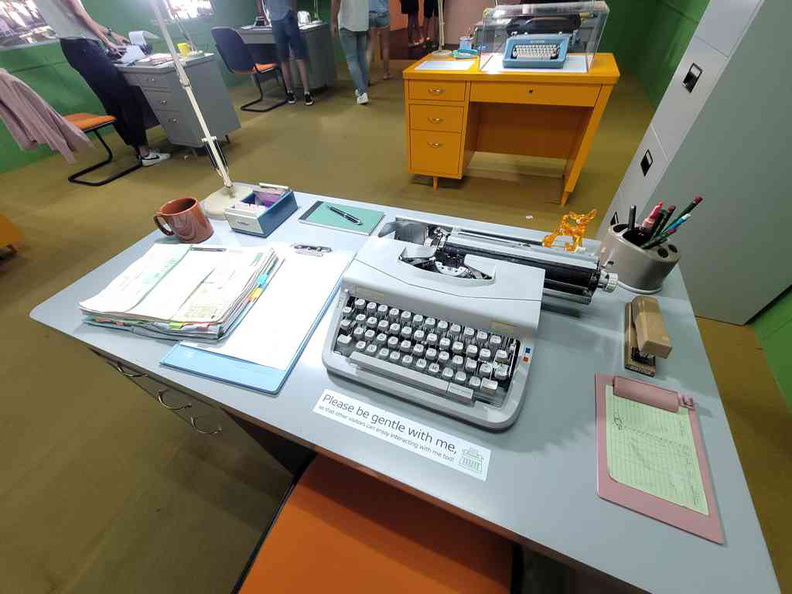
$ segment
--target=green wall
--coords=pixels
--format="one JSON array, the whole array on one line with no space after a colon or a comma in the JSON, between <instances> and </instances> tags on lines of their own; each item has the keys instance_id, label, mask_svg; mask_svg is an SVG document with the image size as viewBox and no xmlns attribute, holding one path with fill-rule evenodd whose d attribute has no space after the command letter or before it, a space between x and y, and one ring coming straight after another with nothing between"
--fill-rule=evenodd
<instances>
[{"instance_id":1,"label":"green wall","mask_svg":"<svg viewBox=\"0 0 792 594\"><path fill-rule=\"evenodd\" d=\"M648 36L644 41L641 53L632 72L638 77L652 102L656 105L660 102L667 86L683 55L707 5L709 0L656 0Z\"/></svg>"},{"instance_id":2,"label":"green wall","mask_svg":"<svg viewBox=\"0 0 792 594\"><path fill-rule=\"evenodd\" d=\"M103 113L102 106L79 75L66 62L58 43L52 43L0 51L0 68L4 68L31 86L60 113L91 112ZM98 22L120 32L143 29L158 33L158 27L152 22L154 17L147 0L83 0L87 10ZM237 26L253 22L256 12L254 0L213 0L215 13L213 17L197 19L187 22L185 27L200 49L214 49L210 32L211 27L224 25ZM16 144L4 126L0 126L0 172L16 168L52 154L46 146L32 151L22 151ZM220 68L228 85L248 83L247 78L232 75ZM173 25L170 30L176 41L181 39L177 28ZM164 41L157 41L154 47L159 51L165 51Z\"/></svg>"},{"instance_id":3,"label":"green wall","mask_svg":"<svg viewBox=\"0 0 792 594\"><path fill-rule=\"evenodd\" d=\"M754 320L753 325L772 371L784 395L788 405L792 408L792 289L788 289L785 293L777 299L769 306Z\"/></svg>"},{"instance_id":4,"label":"green wall","mask_svg":"<svg viewBox=\"0 0 792 594\"><path fill-rule=\"evenodd\" d=\"M608 0L610 12L599 51L613 52L622 71L636 76L642 85L649 99L656 105L660 102L667 86L700 20L709 0Z\"/></svg>"}]
</instances>

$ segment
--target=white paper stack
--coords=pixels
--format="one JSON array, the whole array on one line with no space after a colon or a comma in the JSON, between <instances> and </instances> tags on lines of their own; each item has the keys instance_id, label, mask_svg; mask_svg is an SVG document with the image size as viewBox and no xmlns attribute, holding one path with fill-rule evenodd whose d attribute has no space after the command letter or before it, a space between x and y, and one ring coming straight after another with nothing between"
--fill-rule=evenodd
<instances>
[{"instance_id":1,"label":"white paper stack","mask_svg":"<svg viewBox=\"0 0 792 594\"><path fill-rule=\"evenodd\" d=\"M280 264L278 254L269 247L253 248L227 248L219 246L194 246L178 244L155 244L145 255L130 266L97 295L79 304L87 323L104 327L121 329L158 338L204 340L218 340L230 331L262 292Z\"/></svg>"}]
</instances>

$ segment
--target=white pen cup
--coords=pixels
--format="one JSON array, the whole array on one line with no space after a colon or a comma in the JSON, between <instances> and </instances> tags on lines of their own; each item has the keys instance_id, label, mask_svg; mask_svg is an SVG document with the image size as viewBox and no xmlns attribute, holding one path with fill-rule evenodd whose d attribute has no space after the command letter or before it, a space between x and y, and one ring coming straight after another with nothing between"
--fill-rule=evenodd
<instances>
[{"instance_id":1,"label":"white pen cup","mask_svg":"<svg viewBox=\"0 0 792 594\"><path fill-rule=\"evenodd\" d=\"M680 258L679 250L675 245L669 242L648 249L644 249L630 241L636 232L628 230L628 224L618 224L610 227L602 243L599 253L600 261L607 270L618 275L619 285L630 291L641 294L652 294L660 291L664 280L676 265Z\"/></svg>"}]
</instances>

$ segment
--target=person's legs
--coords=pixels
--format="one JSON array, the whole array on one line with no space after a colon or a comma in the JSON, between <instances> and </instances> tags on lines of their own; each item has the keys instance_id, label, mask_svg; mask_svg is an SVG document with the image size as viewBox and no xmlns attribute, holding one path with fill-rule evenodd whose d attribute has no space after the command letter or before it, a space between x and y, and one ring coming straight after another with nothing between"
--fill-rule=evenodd
<instances>
[{"instance_id":1,"label":"person's legs","mask_svg":"<svg viewBox=\"0 0 792 594\"><path fill-rule=\"evenodd\" d=\"M358 95L365 93L367 89L367 77L361 69L358 48L358 33L342 28L339 31L339 39L346 58L347 64ZM364 31L361 35L365 38L366 34ZM365 65L365 54L363 61Z\"/></svg>"},{"instance_id":2,"label":"person's legs","mask_svg":"<svg viewBox=\"0 0 792 594\"><path fill-rule=\"evenodd\" d=\"M376 40L379 35L379 30L370 26L368 33L369 39L366 62L370 70L373 59L373 54ZM370 23L371 26L371 20Z\"/></svg>"},{"instance_id":3,"label":"person's legs","mask_svg":"<svg viewBox=\"0 0 792 594\"><path fill-rule=\"evenodd\" d=\"M435 16L425 18L424 23L424 29L427 40L434 42L437 40L437 36L436 27L437 20Z\"/></svg>"},{"instance_id":4,"label":"person's legs","mask_svg":"<svg viewBox=\"0 0 792 594\"><path fill-rule=\"evenodd\" d=\"M390 44L389 40L390 34L390 26L380 29L380 44L383 66L383 79L386 80L391 78L392 76L390 72Z\"/></svg>"},{"instance_id":5,"label":"person's legs","mask_svg":"<svg viewBox=\"0 0 792 594\"><path fill-rule=\"evenodd\" d=\"M307 45L301 33L296 15L292 10L287 18L288 22L288 36L289 44L296 60L304 94L310 96L310 89L307 71L306 61L308 58L308 52ZM308 98L305 102L308 103Z\"/></svg>"},{"instance_id":6,"label":"person's legs","mask_svg":"<svg viewBox=\"0 0 792 594\"><path fill-rule=\"evenodd\" d=\"M436 30L437 25L438 7L438 0L424 0L424 33L427 41L436 42L439 36Z\"/></svg>"},{"instance_id":7,"label":"person's legs","mask_svg":"<svg viewBox=\"0 0 792 594\"><path fill-rule=\"evenodd\" d=\"M289 42L289 15L283 19L272 21L272 30L279 62L281 67L281 71L287 91L287 98L289 103L294 103L293 84L291 73L291 64Z\"/></svg>"},{"instance_id":8,"label":"person's legs","mask_svg":"<svg viewBox=\"0 0 792 594\"><path fill-rule=\"evenodd\" d=\"M356 32L357 59L359 63L363 79L365 82L365 87L362 92L367 92L370 79L369 74L369 70L366 58L369 43L368 42L368 31L361 32Z\"/></svg>"},{"instance_id":9,"label":"person's legs","mask_svg":"<svg viewBox=\"0 0 792 594\"><path fill-rule=\"evenodd\" d=\"M417 33L417 13L409 13L408 16L408 24L407 28L408 38L408 44L411 46L417 45L415 40Z\"/></svg>"},{"instance_id":10,"label":"person's legs","mask_svg":"<svg viewBox=\"0 0 792 594\"><path fill-rule=\"evenodd\" d=\"M61 40L61 47L68 62L83 78L98 98L108 114L116 118L115 128L125 143L133 148L142 157L146 157L150 153L147 143L143 112L126 80L109 59L99 44L93 41L81 39L77 40Z\"/></svg>"}]
</instances>

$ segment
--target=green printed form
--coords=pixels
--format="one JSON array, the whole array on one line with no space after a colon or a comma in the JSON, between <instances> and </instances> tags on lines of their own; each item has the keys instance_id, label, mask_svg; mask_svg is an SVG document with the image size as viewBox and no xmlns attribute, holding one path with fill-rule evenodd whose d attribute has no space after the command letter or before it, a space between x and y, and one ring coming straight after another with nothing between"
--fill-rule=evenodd
<instances>
[{"instance_id":1,"label":"green printed form","mask_svg":"<svg viewBox=\"0 0 792 594\"><path fill-rule=\"evenodd\" d=\"M618 482L708 516L708 508L689 416L688 408L680 407L676 413L617 396L613 392L613 387L606 384L606 434L608 469L610 476Z\"/></svg>"}]
</instances>

